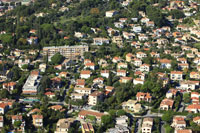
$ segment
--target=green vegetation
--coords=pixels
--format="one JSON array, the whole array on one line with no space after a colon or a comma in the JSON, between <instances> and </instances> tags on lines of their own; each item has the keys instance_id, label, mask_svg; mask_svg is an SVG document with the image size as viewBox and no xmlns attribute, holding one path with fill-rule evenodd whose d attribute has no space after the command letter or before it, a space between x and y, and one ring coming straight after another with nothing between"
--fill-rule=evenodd
<instances>
[{"instance_id":1,"label":"green vegetation","mask_svg":"<svg viewBox=\"0 0 200 133\"><path fill-rule=\"evenodd\" d=\"M182 11L178 10L173 10L169 13L171 14L173 18L179 19L185 17L184 13Z\"/></svg>"},{"instance_id":2,"label":"green vegetation","mask_svg":"<svg viewBox=\"0 0 200 133\"><path fill-rule=\"evenodd\" d=\"M168 124L167 125L166 123L165 128L166 133L172 133L174 131L172 127Z\"/></svg>"},{"instance_id":3,"label":"green vegetation","mask_svg":"<svg viewBox=\"0 0 200 133\"><path fill-rule=\"evenodd\" d=\"M21 126L22 122L20 121L15 121L14 123L14 127L17 128L19 128Z\"/></svg>"},{"instance_id":4,"label":"green vegetation","mask_svg":"<svg viewBox=\"0 0 200 133\"><path fill-rule=\"evenodd\" d=\"M147 6L146 11L147 14L150 19L155 22L155 24L159 27L163 27L161 26L165 25L166 21L167 21L162 13L158 8L150 6Z\"/></svg>"},{"instance_id":5,"label":"green vegetation","mask_svg":"<svg viewBox=\"0 0 200 133\"><path fill-rule=\"evenodd\" d=\"M113 117L112 117L109 115L103 115L101 119L102 126L107 129L108 128L114 127L115 122L114 121Z\"/></svg>"},{"instance_id":6,"label":"green vegetation","mask_svg":"<svg viewBox=\"0 0 200 133\"><path fill-rule=\"evenodd\" d=\"M163 114L162 119L164 121L165 121L170 124L172 120L173 116L173 112L171 111L167 111L167 112Z\"/></svg>"},{"instance_id":7,"label":"green vegetation","mask_svg":"<svg viewBox=\"0 0 200 133\"><path fill-rule=\"evenodd\" d=\"M185 93L183 96L183 101L186 103L190 103L191 98L190 100L190 94L189 93Z\"/></svg>"},{"instance_id":8,"label":"green vegetation","mask_svg":"<svg viewBox=\"0 0 200 133\"><path fill-rule=\"evenodd\" d=\"M51 57L51 63L55 64L59 64L63 62L64 58L60 53L56 53L55 55Z\"/></svg>"},{"instance_id":9,"label":"green vegetation","mask_svg":"<svg viewBox=\"0 0 200 133\"><path fill-rule=\"evenodd\" d=\"M194 46L195 47L199 50L200 50L200 43L195 43Z\"/></svg>"},{"instance_id":10,"label":"green vegetation","mask_svg":"<svg viewBox=\"0 0 200 133\"><path fill-rule=\"evenodd\" d=\"M79 110L93 109L102 112L109 112L102 119L99 124L95 116L87 116L85 121L92 123L97 133L106 132L107 129L115 127L115 119L120 116L127 115L129 119L127 124L132 128L132 132L136 132L136 119L131 115L144 115L149 111L163 114L162 118L154 118L153 133L159 133L161 120L166 122L165 127L167 133L170 133L174 131L170 126L174 115L182 115L186 116L187 128L191 129L198 132L199 128L192 120L197 114L191 114L185 111L178 112L181 102L185 104L191 104L191 95L188 93L181 94L181 90L174 99L174 108L169 111L159 110L160 103L166 96L166 92L171 88L175 88L180 85L178 81L172 81L170 78L170 71L183 71L184 75L184 80L191 80L190 75L191 71L198 71L194 59L198 56L197 53L186 49L196 48L200 51L200 43L188 38L191 34L197 38L198 36L185 29L177 30L177 25L188 26L191 31L191 26L197 25L195 19L200 19L199 4L195 10L195 4L191 4L189 0L184 0L184 8L188 8L188 11L175 6L171 8L170 2L162 0L135 0L130 2L127 6L123 5L121 0L74 0L70 1L62 0L37 0L27 5L19 5L8 11L2 13L2 10L9 8L7 4L1 3L0 6L4 6L1 11L0 21L0 47L1 60L0 65L2 83L6 82L17 82L13 90L5 89L0 84L0 99L8 98L16 101L13 105L12 109L8 109L3 116L5 119L5 125L1 132L9 132L14 128L19 128L21 124L20 120L11 125L10 115L23 114L23 118L26 122L26 132L51 133L55 132L57 121L62 118L75 118L77 121ZM105 94L103 100L99 102L94 106L88 107L88 96L85 95L83 99L79 100L72 100L71 93L79 93L74 91L77 86L77 81L80 77L80 72L85 69L84 59L90 59L95 65L95 70L91 70L91 77L85 80L85 87L100 91ZM85 52L83 57L78 56L77 60L70 64L62 62L66 59L61 53L57 53L48 60L48 55L43 55L42 47L49 46L64 46L81 45L89 45L89 52ZM40 70L42 64L46 66L45 72L40 72L41 78L39 86L37 95L22 94L23 85L32 70ZM139 92L150 93L152 97L152 102L141 101L139 102L142 106L143 110L138 113L129 114L129 111L122 110L122 103L129 100L136 100L136 94ZM133 79L140 78L145 82L139 85L132 81L125 83L121 82L122 77L116 74L119 62L123 62L127 63L127 68L123 68L126 72L126 76ZM33 126L31 116L27 116L28 111L37 108L42 112L37 113L43 115L44 127L38 128ZM141 63L150 65L150 71L138 72L143 71L140 64L136 64L138 52L144 52L148 57L141 57ZM100 38L103 37L109 39L110 43L99 46L93 45L93 38ZM73 133L77 133L81 132L81 123L76 121L72 125L68 132ZM34 98L40 101L32 104L32 107L25 103L17 102L24 98ZM181 62L176 58L186 58L189 68L182 69L178 66ZM54 104L63 104L64 102L68 104L68 107L64 105L62 110L57 111L49 108ZM171 68L165 68L159 59L167 59L171 60ZM122 44L120 45L114 42L113 36L122 36ZM116 10L118 13L112 17L106 17L106 11ZM136 33L132 30L134 26L142 26L142 33ZM101 75L101 70L109 70L111 75L107 78ZM94 79L100 77L104 79L103 85L94 83ZM146 18L154 22L155 26L148 26L149 22L141 22ZM109 93L105 89L106 85L114 87L114 91ZM121 23L125 28L116 27L115 22L123 21L127 21ZM87 35L83 38L75 36L75 31ZM126 60L126 55L130 52L133 56L130 62ZM144 34L149 37L146 41L138 39ZM64 78L60 76L61 72L67 72L68 76ZM113 60L114 57L122 58L116 64ZM62 64L61 70L55 69L55 65L59 65ZM193 58L187 57L192 53L197 55ZM134 33L132 38L126 33ZM191 13L192 17L188 17L186 13ZM182 33L176 37L174 33ZM160 42L163 38L165 42ZM106 63L101 65L101 61ZM37 84L33 80L32 84ZM15 5L12 1L11 5ZM137 18L137 22L133 20Z\"/></svg>"}]
</instances>

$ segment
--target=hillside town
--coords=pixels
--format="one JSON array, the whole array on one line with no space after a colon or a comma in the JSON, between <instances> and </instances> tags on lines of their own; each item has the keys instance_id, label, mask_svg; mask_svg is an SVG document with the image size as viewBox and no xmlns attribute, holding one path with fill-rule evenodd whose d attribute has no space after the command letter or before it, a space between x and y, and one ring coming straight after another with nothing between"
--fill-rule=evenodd
<instances>
[{"instance_id":1,"label":"hillside town","mask_svg":"<svg viewBox=\"0 0 200 133\"><path fill-rule=\"evenodd\" d=\"M2 133L124 133L196 133L200 132L200 2L189 0L180 1L172 0L170 1L160 0L139 1L133 0L32 0L0 0L0 129Z\"/></svg>"}]
</instances>

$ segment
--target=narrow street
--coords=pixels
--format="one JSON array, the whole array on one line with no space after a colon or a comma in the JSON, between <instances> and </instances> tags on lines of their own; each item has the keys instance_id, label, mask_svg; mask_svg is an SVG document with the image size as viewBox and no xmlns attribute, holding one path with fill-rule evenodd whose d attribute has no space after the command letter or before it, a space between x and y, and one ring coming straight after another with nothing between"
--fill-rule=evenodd
<instances>
[{"instance_id":1,"label":"narrow street","mask_svg":"<svg viewBox=\"0 0 200 133\"><path fill-rule=\"evenodd\" d=\"M165 133L165 129L164 126L165 124L162 120L161 123L161 133Z\"/></svg>"},{"instance_id":2,"label":"narrow street","mask_svg":"<svg viewBox=\"0 0 200 133\"><path fill-rule=\"evenodd\" d=\"M140 133L141 128L142 124L142 119L138 119L137 124L137 129L136 133Z\"/></svg>"},{"instance_id":3,"label":"narrow street","mask_svg":"<svg viewBox=\"0 0 200 133\"><path fill-rule=\"evenodd\" d=\"M183 112L185 107L184 103L182 102L181 101L180 107L178 111L179 112Z\"/></svg>"}]
</instances>

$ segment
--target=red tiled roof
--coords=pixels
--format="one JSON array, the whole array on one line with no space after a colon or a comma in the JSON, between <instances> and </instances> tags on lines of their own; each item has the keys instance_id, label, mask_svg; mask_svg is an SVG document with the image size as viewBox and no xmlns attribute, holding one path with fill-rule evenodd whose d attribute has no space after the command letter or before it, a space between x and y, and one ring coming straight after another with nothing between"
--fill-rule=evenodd
<instances>
[{"instance_id":1,"label":"red tiled roof","mask_svg":"<svg viewBox=\"0 0 200 133\"><path fill-rule=\"evenodd\" d=\"M147 64L143 64L139 67L144 66L148 66L149 67L151 65Z\"/></svg>"},{"instance_id":2,"label":"red tiled roof","mask_svg":"<svg viewBox=\"0 0 200 133\"><path fill-rule=\"evenodd\" d=\"M200 104L190 104L192 105L188 105L187 108L188 109L200 109Z\"/></svg>"},{"instance_id":3,"label":"red tiled roof","mask_svg":"<svg viewBox=\"0 0 200 133\"><path fill-rule=\"evenodd\" d=\"M95 66L95 64L93 63L86 63L85 66Z\"/></svg>"},{"instance_id":4,"label":"red tiled roof","mask_svg":"<svg viewBox=\"0 0 200 133\"><path fill-rule=\"evenodd\" d=\"M119 65L117 66L123 66L128 64L121 62L117 64Z\"/></svg>"},{"instance_id":5,"label":"red tiled roof","mask_svg":"<svg viewBox=\"0 0 200 133\"><path fill-rule=\"evenodd\" d=\"M147 48L144 48L145 51L149 51L151 49Z\"/></svg>"},{"instance_id":6,"label":"red tiled roof","mask_svg":"<svg viewBox=\"0 0 200 133\"><path fill-rule=\"evenodd\" d=\"M192 71L194 72L190 72L190 75L199 75L199 73L197 72Z\"/></svg>"},{"instance_id":7,"label":"red tiled roof","mask_svg":"<svg viewBox=\"0 0 200 133\"><path fill-rule=\"evenodd\" d=\"M193 94L199 95L199 93L197 92L191 92L191 95L195 95Z\"/></svg>"},{"instance_id":8,"label":"red tiled roof","mask_svg":"<svg viewBox=\"0 0 200 133\"><path fill-rule=\"evenodd\" d=\"M53 77L55 78L51 78L52 81L61 82L62 79L58 77Z\"/></svg>"},{"instance_id":9,"label":"red tiled roof","mask_svg":"<svg viewBox=\"0 0 200 133\"><path fill-rule=\"evenodd\" d=\"M35 119L43 119L43 115L32 115L32 118Z\"/></svg>"},{"instance_id":10,"label":"red tiled roof","mask_svg":"<svg viewBox=\"0 0 200 133\"><path fill-rule=\"evenodd\" d=\"M193 120L194 121L196 121L200 120L200 116L196 116L198 117L194 117Z\"/></svg>"},{"instance_id":11,"label":"red tiled roof","mask_svg":"<svg viewBox=\"0 0 200 133\"><path fill-rule=\"evenodd\" d=\"M94 91L94 92L89 95L92 96L99 96L103 94L102 92L98 91Z\"/></svg>"},{"instance_id":12,"label":"red tiled roof","mask_svg":"<svg viewBox=\"0 0 200 133\"><path fill-rule=\"evenodd\" d=\"M121 80L132 80L132 77L120 77Z\"/></svg>"},{"instance_id":13,"label":"red tiled roof","mask_svg":"<svg viewBox=\"0 0 200 133\"><path fill-rule=\"evenodd\" d=\"M173 106L174 102L174 100L170 99L165 98L167 99L163 99L161 103L161 105L167 105L171 107Z\"/></svg>"},{"instance_id":14,"label":"red tiled roof","mask_svg":"<svg viewBox=\"0 0 200 133\"><path fill-rule=\"evenodd\" d=\"M147 98L151 98L152 96L151 97L150 93L137 92L136 97L142 97L140 96Z\"/></svg>"},{"instance_id":15,"label":"red tiled roof","mask_svg":"<svg viewBox=\"0 0 200 133\"><path fill-rule=\"evenodd\" d=\"M165 59L160 59L160 61L159 59L160 63L171 63L171 60Z\"/></svg>"},{"instance_id":16,"label":"red tiled roof","mask_svg":"<svg viewBox=\"0 0 200 133\"><path fill-rule=\"evenodd\" d=\"M91 88L81 88L75 87L74 90L82 90L91 91Z\"/></svg>"},{"instance_id":17,"label":"red tiled roof","mask_svg":"<svg viewBox=\"0 0 200 133\"><path fill-rule=\"evenodd\" d=\"M126 70L122 70L118 69L117 72L118 73L126 73Z\"/></svg>"},{"instance_id":18,"label":"red tiled roof","mask_svg":"<svg viewBox=\"0 0 200 133\"><path fill-rule=\"evenodd\" d=\"M39 71L35 71L37 70L33 71L32 70L31 75L39 75Z\"/></svg>"},{"instance_id":19,"label":"red tiled roof","mask_svg":"<svg viewBox=\"0 0 200 133\"><path fill-rule=\"evenodd\" d=\"M141 71L137 71L133 74L137 75L141 75L143 73Z\"/></svg>"},{"instance_id":20,"label":"red tiled roof","mask_svg":"<svg viewBox=\"0 0 200 133\"><path fill-rule=\"evenodd\" d=\"M26 93L36 93L38 91L23 91L24 95Z\"/></svg>"},{"instance_id":21,"label":"red tiled roof","mask_svg":"<svg viewBox=\"0 0 200 133\"><path fill-rule=\"evenodd\" d=\"M60 72L59 75L65 74L66 75L69 73L65 72Z\"/></svg>"},{"instance_id":22,"label":"red tiled roof","mask_svg":"<svg viewBox=\"0 0 200 133\"><path fill-rule=\"evenodd\" d=\"M85 80L83 79L77 79L77 81L75 82L80 83L85 83Z\"/></svg>"},{"instance_id":23,"label":"red tiled roof","mask_svg":"<svg viewBox=\"0 0 200 133\"><path fill-rule=\"evenodd\" d=\"M184 121L184 118L180 116L174 116L173 120L178 121Z\"/></svg>"},{"instance_id":24,"label":"red tiled roof","mask_svg":"<svg viewBox=\"0 0 200 133\"><path fill-rule=\"evenodd\" d=\"M170 93L171 93L175 95L177 92L177 90L173 88L172 88L167 92Z\"/></svg>"},{"instance_id":25,"label":"red tiled roof","mask_svg":"<svg viewBox=\"0 0 200 133\"><path fill-rule=\"evenodd\" d=\"M0 116L0 120L1 122L4 121L3 116Z\"/></svg>"},{"instance_id":26,"label":"red tiled roof","mask_svg":"<svg viewBox=\"0 0 200 133\"><path fill-rule=\"evenodd\" d=\"M120 60L120 58L116 56L112 59L115 60Z\"/></svg>"},{"instance_id":27,"label":"red tiled roof","mask_svg":"<svg viewBox=\"0 0 200 133\"><path fill-rule=\"evenodd\" d=\"M153 97L149 94L151 93L146 93L146 97L144 98L151 98Z\"/></svg>"},{"instance_id":28,"label":"red tiled roof","mask_svg":"<svg viewBox=\"0 0 200 133\"><path fill-rule=\"evenodd\" d=\"M139 81L145 81L139 78L135 78L134 80Z\"/></svg>"},{"instance_id":29,"label":"red tiled roof","mask_svg":"<svg viewBox=\"0 0 200 133\"><path fill-rule=\"evenodd\" d=\"M8 104L4 103L0 103L0 108L1 108L5 109L7 105L8 107Z\"/></svg>"},{"instance_id":30,"label":"red tiled roof","mask_svg":"<svg viewBox=\"0 0 200 133\"><path fill-rule=\"evenodd\" d=\"M12 120L22 120L22 115L13 115L12 118Z\"/></svg>"},{"instance_id":31,"label":"red tiled roof","mask_svg":"<svg viewBox=\"0 0 200 133\"><path fill-rule=\"evenodd\" d=\"M188 61L184 58L179 58L176 60L181 61Z\"/></svg>"},{"instance_id":32,"label":"red tiled roof","mask_svg":"<svg viewBox=\"0 0 200 133\"><path fill-rule=\"evenodd\" d=\"M130 53L126 54L127 57L130 57L134 56Z\"/></svg>"},{"instance_id":33,"label":"red tiled roof","mask_svg":"<svg viewBox=\"0 0 200 133\"><path fill-rule=\"evenodd\" d=\"M54 106L49 107L50 109L57 110L61 110L63 107L60 105L52 105Z\"/></svg>"},{"instance_id":34,"label":"red tiled roof","mask_svg":"<svg viewBox=\"0 0 200 133\"><path fill-rule=\"evenodd\" d=\"M95 78L93 81L93 82L100 81L98 80L104 81L104 79L100 77L99 78Z\"/></svg>"},{"instance_id":35,"label":"red tiled roof","mask_svg":"<svg viewBox=\"0 0 200 133\"><path fill-rule=\"evenodd\" d=\"M171 74L183 74L183 72L181 71L171 71Z\"/></svg>"},{"instance_id":36,"label":"red tiled roof","mask_svg":"<svg viewBox=\"0 0 200 133\"><path fill-rule=\"evenodd\" d=\"M105 90L106 89L107 91L111 91L115 88L111 86L106 86Z\"/></svg>"},{"instance_id":37,"label":"red tiled roof","mask_svg":"<svg viewBox=\"0 0 200 133\"><path fill-rule=\"evenodd\" d=\"M41 112L40 109L36 108L30 111L32 113L39 112L37 113Z\"/></svg>"},{"instance_id":38,"label":"red tiled roof","mask_svg":"<svg viewBox=\"0 0 200 133\"><path fill-rule=\"evenodd\" d=\"M91 62L91 60L89 59L85 59L84 62Z\"/></svg>"},{"instance_id":39,"label":"red tiled roof","mask_svg":"<svg viewBox=\"0 0 200 133\"><path fill-rule=\"evenodd\" d=\"M81 70L81 74L91 74L91 71L87 70L83 70L82 72Z\"/></svg>"},{"instance_id":40,"label":"red tiled roof","mask_svg":"<svg viewBox=\"0 0 200 133\"><path fill-rule=\"evenodd\" d=\"M146 53L140 52L135 53L138 54L144 54Z\"/></svg>"},{"instance_id":41,"label":"red tiled roof","mask_svg":"<svg viewBox=\"0 0 200 133\"><path fill-rule=\"evenodd\" d=\"M3 84L5 87L14 86L16 85L16 82L10 82L8 83L3 83Z\"/></svg>"},{"instance_id":42,"label":"red tiled roof","mask_svg":"<svg viewBox=\"0 0 200 133\"><path fill-rule=\"evenodd\" d=\"M64 39L65 41L65 39L69 39L70 37L69 36L65 36Z\"/></svg>"},{"instance_id":43,"label":"red tiled roof","mask_svg":"<svg viewBox=\"0 0 200 133\"><path fill-rule=\"evenodd\" d=\"M192 133L192 130L190 129L186 129L182 130L177 130L177 133Z\"/></svg>"},{"instance_id":44,"label":"red tiled roof","mask_svg":"<svg viewBox=\"0 0 200 133\"><path fill-rule=\"evenodd\" d=\"M79 116L85 116L89 115L94 116L98 118L100 118L105 114L101 113L92 111L84 110L82 110L79 112Z\"/></svg>"},{"instance_id":45,"label":"red tiled roof","mask_svg":"<svg viewBox=\"0 0 200 133\"><path fill-rule=\"evenodd\" d=\"M101 73L109 73L109 70L102 70Z\"/></svg>"},{"instance_id":46,"label":"red tiled roof","mask_svg":"<svg viewBox=\"0 0 200 133\"><path fill-rule=\"evenodd\" d=\"M141 92L137 92L136 97L145 96L145 93Z\"/></svg>"},{"instance_id":47,"label":"red tiled roof","mask_svg":"<svg viewBox=\"0 0 200 133\"><path fill-rule=\"evenodd\" d=\"M54 93L50 92L46 92L45 95L56 95Z\"/></svg>"}]
</instances>

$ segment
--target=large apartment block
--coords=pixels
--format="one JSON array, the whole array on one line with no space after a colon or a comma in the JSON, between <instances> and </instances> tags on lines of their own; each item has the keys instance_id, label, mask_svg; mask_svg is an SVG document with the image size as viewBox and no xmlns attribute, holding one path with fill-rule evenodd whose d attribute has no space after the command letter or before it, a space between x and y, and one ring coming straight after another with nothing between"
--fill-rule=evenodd
<instances>
[{"instance_id":1,"label":"large apartment block","mask_svg":"<svg viewBox=\"0 0 200 133\"><path fill-rule=\"evenodd\" d=\"M33 94L33 95L37 94L39 83L40 85L40 81L42 77L39 72L40 71L32 71L28 78L27 79L22 89L23 94Z\"/></svg>"},{"instance_id":2,"label":"large apartment block","mask_svg":"<svg viewBox=\"0 0 200 133\"><path fill-rule=\"evenodd\" d=\"M78 45L76 46L60 46L44 47L43 49L43 53L44 55L48 55L49 59L50 58L55 54L59 52L62 55L66 58L70 59L74 59L78 56L83 56L84 52L88 52L89 47L85 45Z\"/></svg>"}]
</instances>

